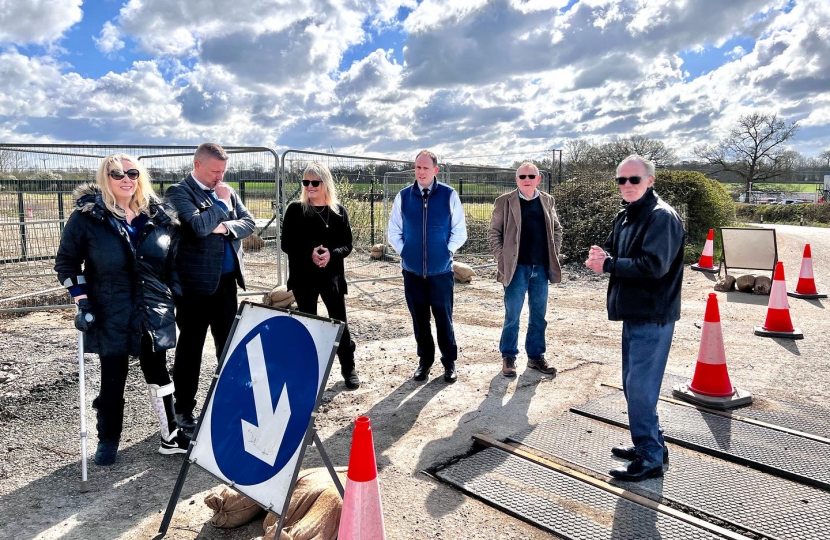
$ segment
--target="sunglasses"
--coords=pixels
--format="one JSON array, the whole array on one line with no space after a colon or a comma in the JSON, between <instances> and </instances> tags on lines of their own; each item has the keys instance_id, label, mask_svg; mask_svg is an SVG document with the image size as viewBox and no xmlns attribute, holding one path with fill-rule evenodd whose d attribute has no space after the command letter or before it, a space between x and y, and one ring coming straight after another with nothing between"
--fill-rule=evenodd
<instances>
[{"instance_id":1,"label":"sunglasses","mask_svg":"<svg viewBox=\"0 0 830 540\"><path fill-rule=\"evenodd\" d=\"M644 177L638 176L632 176L630 177L617 177L616 179L619 185L624 185L628 181L632 185L638 185Z\"/></svg>"},{"instance_id":2,"label":"sunglasses","mask_svg":"<svg viewBox=\"0 0 830 540\"><path fill-rule=\"evenodd\" d=\"M114 170L109 171L109 176L116 180L122 180L125 176L132 180L136 180L139 176L140 172L136 169L130 169L126 171Z\"/></svg>"},{"instance_id":3,"label":"sunglasses","mask_svg":"<svg viewBox=\"0 0 830 540\"><path fill-rule=\"evenodd\" d=\"M303 179L302 181L302 185L306 187L310 185L313 187L319 187L323 181L319 180L309 180Z\"/></svg>"},{"instance_id":4,"label":"sunglasses","mask_svg":"<svg viewBox=\"0 0 830 540\"><path fill-rule=\"evenodd\" d=\"M534 174L521 174L517 176L519 177L518 178L522 180L527 179L525 178L532 180L536 178L538 176Z\"/></svg>"}]
</instances>

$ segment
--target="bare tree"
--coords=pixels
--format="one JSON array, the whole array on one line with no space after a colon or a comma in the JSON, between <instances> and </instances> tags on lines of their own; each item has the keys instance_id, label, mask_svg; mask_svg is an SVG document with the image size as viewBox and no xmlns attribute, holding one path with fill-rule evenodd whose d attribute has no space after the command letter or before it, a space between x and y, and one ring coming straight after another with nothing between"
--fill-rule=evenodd
<instances>
[{"instance_id":1,"label":"bare tree","mask_svg":"<svg viewBox=\"0 0 830 540\"><path fill-rule=\"evenodd\" d=\"M819 156L819 160L821 161L823 167L824 166L830 168L830 149L827 149L822 152Z\"/></svg>"},{"instance_id":2,"label":"bare tree","mask_svg":"<svg viewBox=\"0 0 830 540\"><path fill-rule=\"evenodd\" d=\"M773 178L787 171L787 167L792 165L792 155L785 153L784 144L795 135L799 127L797 122L788 123L775 115L755 112L739 118L737 126L733 128L728 136L714 145L702 145L693 149L696 155L719 170L732 172L744 180L747 202L750 198L750 190L752 182Z\"/></svg>"},{"instance_id":3,"label":"bare tree","mask_svg":"<svg viewBox=\"0 0 830 540\"><path fill-rule=\"evenodd\" d=\"M595 145L589 139L568 139L564 145L564 149L565 159L569 165L574 165L581 164L588 160L590 152Z\"/></svg>"},{"instance_id":4,"label":"bare tree","mask_svg":"<svg viewBox=\"0 0 830 540\"><path fill-rule=\"evenodd\" d=\"M597 158L604 164L610 168L614 168L627 157L633 154L639 155L652 161L658 167L664 167L673 163L676 159L673 151L662 142L642 136L636 135L614 140L597 147Z\"/></svg>"},{"instance_id":5,"label":"bare tree","mask_svg":"<svg viewBox=\"0 0 830 540\"><path fill-rule=\"evenodd\" d=\"M12 150L0 149L0 172L10 173L18 170L24 168L25 160L23 154Z\"/></svg>"}]
</instances>

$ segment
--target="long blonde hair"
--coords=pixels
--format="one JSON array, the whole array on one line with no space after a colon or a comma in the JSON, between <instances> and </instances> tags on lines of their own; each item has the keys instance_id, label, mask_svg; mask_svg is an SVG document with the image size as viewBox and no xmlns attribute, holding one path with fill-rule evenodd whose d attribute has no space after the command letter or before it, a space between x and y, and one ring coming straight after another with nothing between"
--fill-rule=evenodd
<instances>
[{"instance_id":1,"label":"long blonde hair","mask_svg":"<svg viewBox=\"0 0 830 540\"><path fill-rule=\"evenodd\" d=\"M317 162L313 162L307 166L304 171L303 176L309 175L317 179L322 181L325 206L329 207L331 211L338 215L340 214L338 207L339 203L332 175L330 171L324 164ZM300 195L300 201L305 212L311 212L312 210L308 197L307 192L304 188Z\"/></svg>"},{"instance_id":2,"label":"long blonde hair","mask_svg":"<svg viewBox=\"0 0 830 540\"><path fill-rule=\"evenodd\" d=\"M152 199L158 199L153 189L148 171L138 160L127 154L121 153L114 153L104 158L96 174L96 181L102 192L103 201L108 210L116 216L122 218L126 216L125 210L118 207L109 182L109 172L117 168L125 172L122 164L123 160L130 161L139 172L136 190L129 203L129 207L135 214L142 213L149 214L149 207Z\"/></svg>"}]
</instances>

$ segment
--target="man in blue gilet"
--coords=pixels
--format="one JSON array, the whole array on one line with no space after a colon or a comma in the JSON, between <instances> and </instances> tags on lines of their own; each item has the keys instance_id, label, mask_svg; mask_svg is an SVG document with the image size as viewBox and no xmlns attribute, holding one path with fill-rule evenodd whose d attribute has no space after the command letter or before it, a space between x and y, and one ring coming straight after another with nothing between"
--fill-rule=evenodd
<instances>
[{"instance_id":1,"label":"man in blue gilet","mask_svg":"<svg viewBox=\"0 0 830 540\"><path fill-rule=\"evenodd\" d=\"M426 380L435 357L435 345L430 328L430 310L435 320L438 344L444 369L444 380L450 384L457 380L455 364L457 349L452 323L453 287L452 257L467 239L465 216L458 194L453 188L436 180L435 175L439 170L436 154L423 149L416 157L415 170L416 182L397 193L391 213L389 227L389 243L401 256L406 301L412 317L419 362L413 378L418 381Z\"/></svg>"}]
</instances>

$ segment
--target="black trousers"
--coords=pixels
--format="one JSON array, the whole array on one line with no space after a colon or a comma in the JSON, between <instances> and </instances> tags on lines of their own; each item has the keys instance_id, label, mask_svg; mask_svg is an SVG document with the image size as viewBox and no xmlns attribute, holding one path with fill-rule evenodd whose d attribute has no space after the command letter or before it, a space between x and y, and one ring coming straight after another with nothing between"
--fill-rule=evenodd
<instances>
[{"instance_id":1,"label":"black trousers","mask_svg":"<svg viewBox=\"0 0 830 540\"><path fill-rule=\"evenodd\" d=\"M413 320L413 327L418 350L418 356L425 365L430 365L434 362L435 348L430 325L430 310L435 320L437 337L442 363L446 366L457 360L457 349L452 322L453 298L453 272L424 277L403 270L405 299Z\"/></svg>"},{"instance_id":2,"label":"black trousers","mask_svg":"<svg viewBox=\"0 0 830 540\"><path fill-rule=\"evenodd\" d=\"M177 413L192 414L196 404L195 397L198 388L203 350L208 328L210 328L216 348L216 355L219 360L223 351L237 312L237 288L235 274L227 274L222 276L216 292L212 295L196 295L177 298L176 305L176 323L179 329L179 334L173 370L173 380L175 384L175 406Z\"/></svg>"},{"instance_id":3,"label":"black trousers","mask_svg":"<svg viewBox=\"0 0 830 540\"><path fill-rule=\"evenodd\" d=\"M339 292L327 291L319 291L309 288L302 287L296 288L292 291L297 302L298 311L316 316L318 296L322 298L330 318L347 323L346 314L345 296ZM343 371L349 370L355 365L354 358L355 344L351 337L348 325L346 324L337 351L337 355Z\"/></svg>"},{"instance_id":4,"label":"black trousers","mask_svg":"<svg viewBox=\"0 0 830 540\"><path fill-rule=\"evenodd\" d=\"M119 441L123 427L124 393L129 366L127 354L115 356L101 356L101 385L99 394L93 402L93 406L97 411L97 428L99 441ZM170 377L167 369L165 351L153 351L151 337L146 333L142 335L139 359L142 372L147 383L162 386L170 383Z\"/></svg>"}]
</instances>

